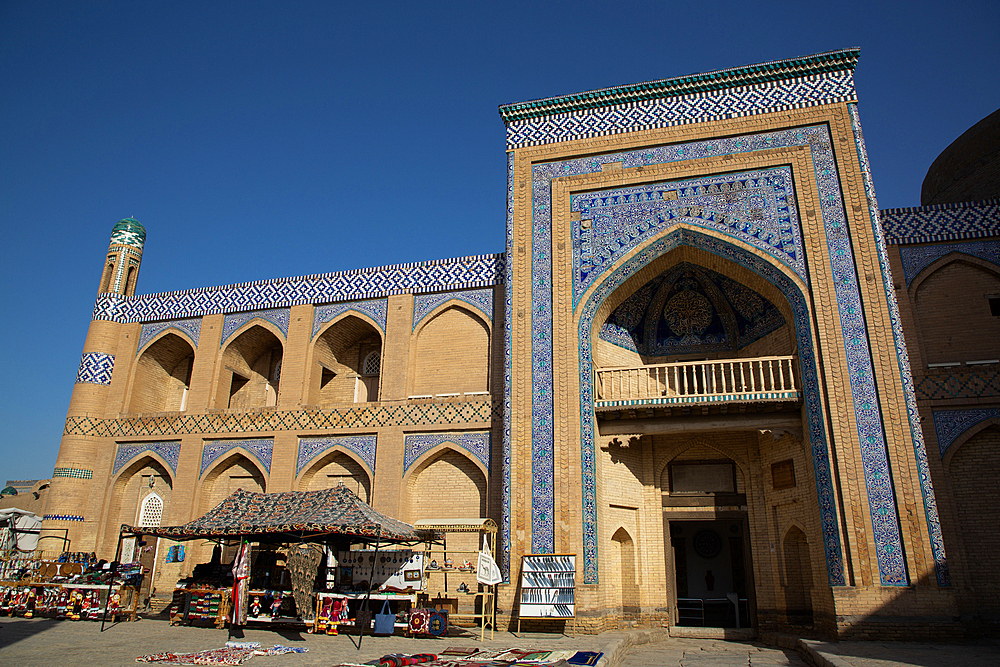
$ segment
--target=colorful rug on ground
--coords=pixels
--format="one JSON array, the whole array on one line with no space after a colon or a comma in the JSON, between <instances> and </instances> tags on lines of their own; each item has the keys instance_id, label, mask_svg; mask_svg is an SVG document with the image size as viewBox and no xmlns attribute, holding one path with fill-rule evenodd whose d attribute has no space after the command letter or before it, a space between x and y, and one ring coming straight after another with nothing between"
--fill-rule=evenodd
<instances>
[{"instance_id":1,"label":"colorful rug on ground","mask_svg":"<svg viewBox=\"0 0 1000 667\"><path fill-rule=\"evenodd\" d=\"M303 653L309 650L305 648L298 648L276 645L270 648L262 648L258 642L230 642L227 646L220 648L191 653L174 653L170 652L140 656L136 658L136 662L162 663L186 665L241 665L255 655L280 655L288 653Z\"/></svg>"},{"instance_id":2,"label":"colorful rug on ground","mask_svg":"<svg viewBox=\"0 0 1000 667\"><path fill-rule=\"evenodd\" d=\"M403 667L409 665L419 665L419 667L571 667L596 665L604 653L590 651L521 649L517 648L480 650L475 648L449 647L436 656L432 654L391 654L366 663L342 663L333 667Z\"/></svg>"}]
</instances>

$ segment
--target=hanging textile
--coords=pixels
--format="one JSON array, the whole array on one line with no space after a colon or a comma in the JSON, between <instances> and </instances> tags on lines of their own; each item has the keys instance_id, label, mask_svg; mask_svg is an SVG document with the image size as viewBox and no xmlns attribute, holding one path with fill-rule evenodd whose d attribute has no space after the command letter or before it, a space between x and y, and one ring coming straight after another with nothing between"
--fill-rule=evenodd
<instances>
[{"instance_id":1,"label":"hanging textile","mask_svg":"<svg viewBox=\"0 0 1000 667\"><path fill-rule=\"evenodd\" d=\"M246 624L248 609L248 586L250 574L250 557L251 547L248 542L243 542L233 562L233 573L234 581L232 601L233 607L232 620L233 624L241 626Z\"/></svg>"},{"instance_id":2,"label":"hanging textile","mask_svg":"<svg viewBox=\"0 0 1000 667\"><path fill-rule=\"evenodd\" d=\"M493 557L489 548L486 535L483 535L483 542L482 549L478 556L477 571L477 581L483 584L492 585L502 582L502 577L500 570Z\"/></svg>"},{"instance_id":3,"label":"hanging textile","mask_svg":"<svg viewBox=\"0 0 1000 667\"><path fill-rule=\"evenodd\" d=\"M321 545L313 544L301 544L292 548L287 563L287 567L291 576L292 590L299 616L304 620L312 620L314 616L313 598L319 563L326 552Z\"/></svg>"}]
</instances>

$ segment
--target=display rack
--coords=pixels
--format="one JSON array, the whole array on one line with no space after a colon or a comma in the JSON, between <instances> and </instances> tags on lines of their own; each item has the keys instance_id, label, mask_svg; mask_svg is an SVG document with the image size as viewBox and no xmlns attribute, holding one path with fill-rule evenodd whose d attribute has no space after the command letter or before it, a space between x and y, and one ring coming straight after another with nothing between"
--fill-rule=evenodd
<instances>
[{"instance_id":1,"label":"display rack","mask_svg":"<svg viewBox=\"0 0 1000 667\"><path fill-rule=\"evenodd\" d=\"M176 625L182 623L189 624L197 620L211 620L217 628L222 628L226 624L230 609L230 591L225 589L191 588L192 589L175 589L172 603L170 609L170 625Z\"/></svg>"},{"instance_id":2,"label":"display rack","mask_svg":"<svg viewBox=\"0 0 1000 667\"><path fill-rule=\"evenodd\" d=\"M485 631L489 628L491 640L496 628L496 587L476 583L475 562L480 550L454 550L447 547L447 534L466 533L477 533L477 543L481 542L480 536L485 535L491 552L495 557L497 524L490 518L469 519L428 519L414 522L414 527L421 531L430 531L443 535L440 542L428 542L424 555L424 590L429 593L434 592L449 594L456 600L456 612L458 605L457 600L472 598L472 607L480 610L473 613L449 613L449 623L453 620L478 622L481 628L481 640L485 640ZM466 580L471 579L477 589L481 587L484 590L470 590L467 594L449 590L448 574L462 574ZM429 564L437 559L442 565L446 559L453 556L462 556L473 564L472 570L455 567L430 569ZM439 576L442 584L438 589L436 580Z\"/></svg>"},{"instance_id":3,"label":"display rack","mask_svg":"<svg viewBox=\"0 0 1000 667\"><path fill-rule=\"evenodd\" d=\"M518 634L520 634L521 619L574 620L573 630L575 635L575 588L576 554L527 554L522 557L518 619Z\"/></svg>"},{"instance_id":4,"label":"display rack","mask_svg":"<svg viewBox=\"0 0 1000 667\"><path fill-rule=\"evenodd\" d=\"M321 611L325 599L340 599L345 601L349 608L348 618L357 618L357 613L366 598L378 604L370 608L373 614L379 611L383 602L390 602L394 607L391 612L395 613L412 608L416 601L416 595L373 593L369 595L365 593L346 593L316 592L316 609L312 625L307 632L311 633L324 631L320 624L332 624L357 629L357 623L353 621L332 621L321 617ZM407 628L407 623L394 623L395 628ZM370 627L363 630L371 630Z\"/></svg>"}]
</instances>

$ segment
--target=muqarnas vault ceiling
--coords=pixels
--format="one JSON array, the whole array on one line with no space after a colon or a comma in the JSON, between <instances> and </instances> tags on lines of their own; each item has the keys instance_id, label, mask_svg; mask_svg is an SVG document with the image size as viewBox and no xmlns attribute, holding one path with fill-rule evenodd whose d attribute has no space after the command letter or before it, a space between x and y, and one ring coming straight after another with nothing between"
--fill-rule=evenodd
<instances>
[{"instance_id":1,"label":"muqarnas vault ceiling","mask_svg":"<svg viewBox=\"0 0 1000 667\"><path fill-rule=\"evenodd\" d=\"M617 307L599 330L599 338L615 345L634 351L645 357L658 357L701 352L734 352L778 329L785 324L785 320L774 305L757 292L725 276L705 268L685 262L671 268L644 285Z\"/></svg>"}]
</instances>

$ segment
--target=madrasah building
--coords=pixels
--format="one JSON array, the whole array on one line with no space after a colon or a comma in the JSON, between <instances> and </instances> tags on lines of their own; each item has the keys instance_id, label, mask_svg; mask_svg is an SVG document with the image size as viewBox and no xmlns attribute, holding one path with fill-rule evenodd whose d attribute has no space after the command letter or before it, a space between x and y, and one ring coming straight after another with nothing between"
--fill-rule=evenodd
<instances>
[{"instance_id":1,"label":"madrasah building","mask_svg":"<svg viewBox=\"0 0 1000 667\"><path fill-rule=\"evenodd\" d=\"M344 483L378 510L405 521L444 517L491 517L499 526L498 561L511 583L498 587L501 618L516 619L518 575L523 554L576 554L576 603L579 628L597 631L625 624L683 624L689 601L736 596L746 623L762 633L790 628L838 637L952 637L1000 618L1000 504L1000 203L975 188L991 168L995 194L999 118L994 113L951 146L930 170L921 207L878 211L852 80L860 51L849 50L502 106L507 162L506 249L501 253L155 294L136 293L146 231L132 218L114 225L52 480L44 527L67 532L73 549L113 559L121 525L177 525L198 517L238 488L268 492L322 489ZM192 546L184 563L156 563L154 586L166 589L210 554L211 545Z\"/></svg>"}]
</instances>

